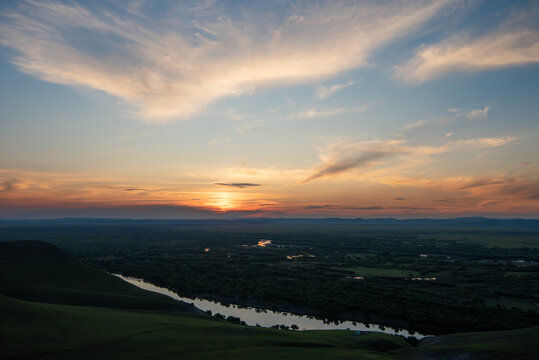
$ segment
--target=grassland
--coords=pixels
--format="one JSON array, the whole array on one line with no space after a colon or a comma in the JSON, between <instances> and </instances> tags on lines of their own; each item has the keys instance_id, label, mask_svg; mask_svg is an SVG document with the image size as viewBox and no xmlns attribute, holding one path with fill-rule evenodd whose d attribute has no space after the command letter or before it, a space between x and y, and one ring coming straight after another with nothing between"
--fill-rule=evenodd
<instances>
[{"instance_id":1,"label":"grassland","mask_svg":"<svg viewBox=\"0 0 539 360\"><path fill-rule=\"evenodd\" d=\"M504 359L509 359L530 360L537 359L537 354L539 354L539 326L534 328L520 329L507 331L467 333L445 335L424 340L419 347L403 349L396 352L402 355L405 355L420 359L481 359L485 360Z\"/></svg>"},{"instance_id":2,"label":"grassland","mask_svg":"<svg viewBox=\"0 0 539 360\"><path fill-rule=\"evenodd\" d=\"M380 334L356 336L350 331L320 331L298 332L250 327L231 324L208 316L165 313L161 312L125 310L45 304L31 303L0 296L0 359L29 358L54 359L263 359L397 359L406 357L382 353L407 346L406 342L396 337Z\"/></svg>"},{"instance_id":3,"label":"grassland","mask_svg":"<svg viewBox=\"0 0 539 360\"><path fill-rule=\"evenodd\" d=\"M379 333L371 333L357 336L351 331L307 331L299 332L235 325L209 316L179 313L116 309L36 303L19 300L0 295L0 359L101 359L105 360L124 359L261 359L352 359L393 360L418 359L475 359L496 360L509 359L534 360L539 352L539 328L522 329L498 332L465 333L428 338L415 347L411 346L402 338Z\"/></svg>"}]
</instances>

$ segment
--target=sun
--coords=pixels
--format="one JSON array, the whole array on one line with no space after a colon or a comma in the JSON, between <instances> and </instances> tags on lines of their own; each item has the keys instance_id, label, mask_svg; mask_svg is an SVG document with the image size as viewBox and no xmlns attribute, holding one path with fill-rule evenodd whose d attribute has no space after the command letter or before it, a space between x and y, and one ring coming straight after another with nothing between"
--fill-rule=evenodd
<instances>
[{"instance_id":1,"label":"sun","mask_svg":"<svg viewBox=\"0 0 539 360\"><path fill-rule=\"evenodd\" d=\"M228 211L233 209L236 208L236 201L234 194L227 192L221 192L216 194L209 205L210 205L217 208L221 211Z\"/></svg>"}]
</instances>

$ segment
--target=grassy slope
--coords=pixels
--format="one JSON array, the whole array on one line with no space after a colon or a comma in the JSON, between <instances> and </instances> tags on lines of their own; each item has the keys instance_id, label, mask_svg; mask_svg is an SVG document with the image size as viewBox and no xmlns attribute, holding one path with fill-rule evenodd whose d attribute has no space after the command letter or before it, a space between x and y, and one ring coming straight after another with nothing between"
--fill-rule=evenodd
<instances>
[{"instance_id":1,"label":"grassy slope","mask_svg":"<svg viewBox=\"0 0 539 360\"><path fill-rule=\"evenodd\" d=\"M0 242L0 294L33 301L63 304L100 306L107 307L193 311L193 308L162 295L142 290L114 276L82 264L75 258L50 244L36 241L19 241L15 242Z\"/></svg>"},{"instance_id":2,"label":"grassy slope","mask_svg":"<svg viewBox=\"0 0 539 360\"><path fill-rule=\"evenodd\" d=\"M405 346L404 340L384 334L374 334L354 336L351 331L316 331L296 332L235 325L203 315L113 309L34 303L0 296L0 359L23 358L56 359L177 359L371 359L407 359L403 356L379 352Z\"/></svg>"},{"instance_id":3,"label":"grassy slope","mask_svg":"<svg viewBox=\"0 0 539 360\"><path fill-rule=\"evenodd\" d=\"M482 359L486 360L507 359L511 359L530 360L538 358L539 350L539 327L532 328L502 331L487 332L465 333L446 335L424 339L419 347L399 350L396 353L420 359Z\"/></svg>"}]
</instances>

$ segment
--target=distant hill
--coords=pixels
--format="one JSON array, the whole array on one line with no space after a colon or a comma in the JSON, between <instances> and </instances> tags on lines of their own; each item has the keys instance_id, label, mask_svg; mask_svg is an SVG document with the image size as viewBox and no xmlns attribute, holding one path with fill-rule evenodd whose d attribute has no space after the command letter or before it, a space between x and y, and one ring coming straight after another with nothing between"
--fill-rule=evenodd
<instances>
[{"instance_id":1,"label":"distant hill","mask_svg":"<svg viewBox=\"0 0 539 360\"><path fill-rule=\"evenodd\" d=\"M195 312L195 308L190 305L174 300L166 296L141 289L105 272L89 267L58 248L48 243L36 241L17 241L13 242L0 242L0 294L25 300L50 303L120 308L165 310Z\"/></svg>"},{"instance_id":2,"label":"distant hill","mask_svg":"<svg viewBox=\"0 0 539 360\"><path fill-rule=\"evenodd\" d=\"M6 226L15 225L41 226L46 225L87 225L91 224L112 225L124 224L187 225L197 225L272 224L337 224L360 225L372 225L419 226L482 227L512 227L539 228L539 219L505 218L467 217L438 219L434 218L410 219L380 218L251 218L229 219L138 219L90 218L71 218L49 219L0 219L0 225Z\"/></svg>"}]
</instances>

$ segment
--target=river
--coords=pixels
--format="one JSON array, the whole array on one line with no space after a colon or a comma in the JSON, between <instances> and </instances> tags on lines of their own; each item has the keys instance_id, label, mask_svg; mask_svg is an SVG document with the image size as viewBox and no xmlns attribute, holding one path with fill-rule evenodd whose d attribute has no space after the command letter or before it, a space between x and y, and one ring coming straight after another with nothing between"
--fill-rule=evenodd
<instances>
[{"instance_id":1,"label":"river","mask_svg":"<svg viewBox=\"0 0 539 360\"><path fill-rule=\"evenodd\" d=\"M284 312L241 306L233 304L225 304L204 299L183 297L168 289L154 285L141 279L115 274L114 275L140 288L169 296L174 299L188 303L192 303L196 307L202 311L206 311L210 310L214 315L218 313L226 317L231 316L237 317L244 321L247 325L254 326L270 327L274 325L282 325L290 326L294 324L298 326L300 330L334 330L338 329L345 330L381 332L394 335L413 336L420 339L426 336L417 332L413 333L405 329L396 330L388 327L382 327L376 324L368 324L351 321L328 322L324 320L315 318L305 315L301 315L288 312Z\"/></svg>"}]
</instances>

